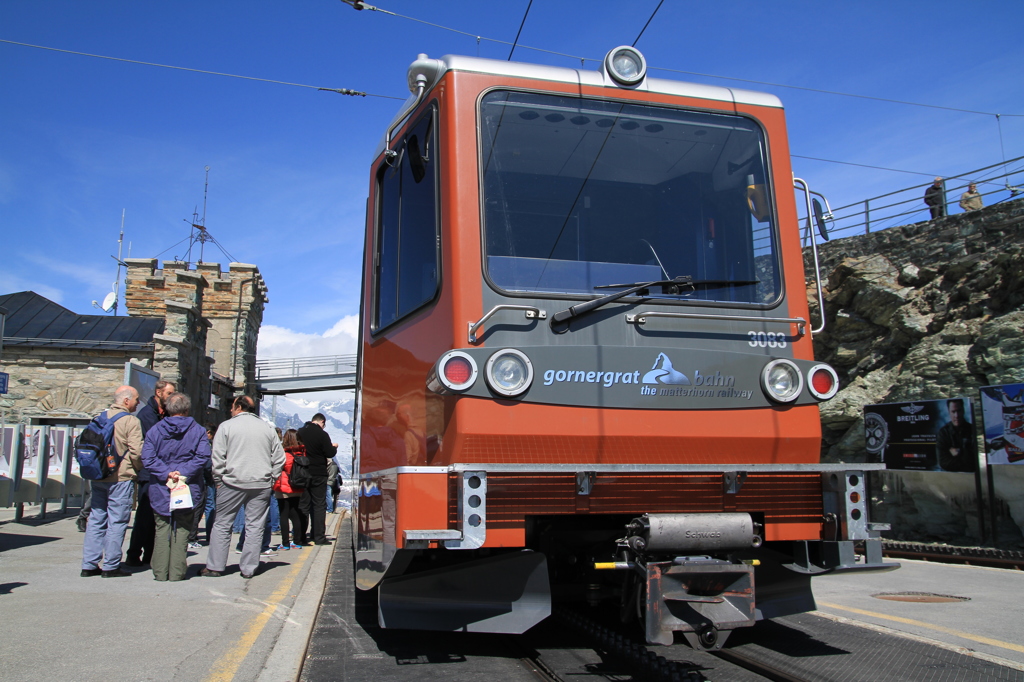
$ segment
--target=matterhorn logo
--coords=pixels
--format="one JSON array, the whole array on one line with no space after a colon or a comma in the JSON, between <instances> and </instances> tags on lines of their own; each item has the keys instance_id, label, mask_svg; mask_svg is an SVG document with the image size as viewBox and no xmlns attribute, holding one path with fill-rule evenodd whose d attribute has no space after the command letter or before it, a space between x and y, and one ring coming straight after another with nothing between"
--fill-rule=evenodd
<instances>
[{"instance_id":1,"label":"matterhorn logo","mask_svg":"<svg viewBox=\"0 0 1024 682\"><path fill-rule=\"evenodd\" d=\"M646 373L643 378L643 384L691 385L686 375L674 369L671 361L665 353L659 353L651 370Z\"/></svg>"}]
</instances>

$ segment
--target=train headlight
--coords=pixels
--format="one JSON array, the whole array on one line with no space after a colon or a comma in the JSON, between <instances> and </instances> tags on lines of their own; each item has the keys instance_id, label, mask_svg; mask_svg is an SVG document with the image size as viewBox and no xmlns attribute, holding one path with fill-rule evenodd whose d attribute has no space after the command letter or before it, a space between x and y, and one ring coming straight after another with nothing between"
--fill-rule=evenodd
<instances>
[{"instance_id":1,"label":"train headlight","mask_svg":"<svg viewBox=\"0 0 1024 682\"><path fill-rule=\"evenodd\" d=\"M803 377L797 366L793 362L783 359L777 359L767 364L762 373L762 387L770 399L786 404L794 401L799 397L803 387Z\"/></svg>"},{"instance_id":2,"label":"train headlight","mask_svg":"<svg viewBox=\"0 0 1024 682\"><path fill-rule=\"evenodd\" d=\"M493 391L503 396L514 397L524 393L531 385L534 374L532 364L527 356L521 351L514 349L503 349L491 355L486 364L485 373L488 384Z\"/></svg>"},{"instance_id":3,"label":"train headlight","mask_svg":"<svg viewBox=\"0 0 1024 682\"><path fill-rule=\"evenodd\" d=\"M646 75L647 66L646 61L642 54L631 46L620 46L610 51L605 57L604 66L608 74L617 82L623 85L632 86L642 82Z\"/></svg>"},{"instance_id":4,"label":"train headlight","mask_svg":"<svg viewBox=\"0 0 1024 682\"><path fill-rule=\"evenodd\" d=\"M476 380L478 375L478 369L475 360L469 355L462 351L450 351L441 356L427 382L428 389L436 393L462 392L470 388Z\"/></svg>"},{"instance_id":5,"label":"train headlight","mask_svg":"<svg viewBox=\"0 0 1024 682\"><path fill-rule=\"evenodd\" d=\"M825 364L818 364L811 368L807 374L808 388L811 394L815 396L818 400L827 400L833 397L837 393L839 386L839 382L837 374L833 368Z\"/></svg>"}]
</instances>

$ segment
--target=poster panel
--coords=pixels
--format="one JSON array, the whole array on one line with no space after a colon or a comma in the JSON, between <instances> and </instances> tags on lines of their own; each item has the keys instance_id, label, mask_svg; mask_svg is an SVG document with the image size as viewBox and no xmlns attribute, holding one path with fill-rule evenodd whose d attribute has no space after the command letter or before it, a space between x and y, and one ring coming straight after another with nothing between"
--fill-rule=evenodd
<instances>
[{"instance_id":1,"label":"poster panel","mask_svg":"<svg viewBox=\"0 0 1024 682\"><path fill-rule=\"evenodd\" d=\"M985 446L988 464L1024 464L1024 384L1006 384L983 387L980 390Z\"/></svg>"},{"instance_id":2,"label":"poster panel","mask_svg":"<svg viewBox=\"0 0 1024 682\"><path fill-rule=\"evenodd\" d=\"M3 428L2 451L0 454L0 478L12 478L11 468L11 464L13 460L13 449L15 445L15 433L16 427L12 426L6 426Z\"/></svg>"},{"instance_id":3,"label":"poster panel","mask_svg":"<svg viewBox=\"0 0 1024 682\"><path fill-rule=\"evenodd\" d=\"M73 428L70 430L69 437L71 441L71 445L69 449L70 467L69 471L72 476L80 476L80 468L74 453L74 448L78 435L80 434L84 427L79 428Z\"/></svg>"},{"instance_id":4,"label":"poster panel","mask_svg":"<svg viewBox=\"0 0 1024 682\"><path fill-rule=\"evenodd\" d=\"M136 413L142 408L155 393L155 386L161 375L153 370L128 362L125 365L124 383L135 388L138 391L140 400Z\"/></svg>"},{"instance_id":5,"label":"poster panel","mask_svg":"<svg viewBox=\"0 0 1024 682\"><path fill-rule=\"evenodd\" d=\"M54 476L61 477L64 470L64 463L65 451L64 447L67 434L63 429L55 428L50 428L49 447L50 452L49 457L48 476Z\"/></svg>"},{"instance_id":6,"label":"poster panel","mask_svg":"<svg viewBox=\"0 0 1024 682\"><path fill-rule=\"evenodd\" d=\"M977 445L972 400L962 396L950 399L869 405L864 407L866 447L870 461L885 463L887 469L929 471L972 472L977 470Z\"/></svg>"},{"instance_id":7,"label":"poster panel","mask_svg":"<svg viewBox=\"0 0 1024 682\"><path fill-rule=\"evenodd\" d=\"M27 426L25 429L25 439L23 451L24 455L24 461L22 469L22 476L23 480L27 480L34 481L37 477L40 455L40 451L42 439L42 428L38 426Z\"/></svg>"}]
</instances>

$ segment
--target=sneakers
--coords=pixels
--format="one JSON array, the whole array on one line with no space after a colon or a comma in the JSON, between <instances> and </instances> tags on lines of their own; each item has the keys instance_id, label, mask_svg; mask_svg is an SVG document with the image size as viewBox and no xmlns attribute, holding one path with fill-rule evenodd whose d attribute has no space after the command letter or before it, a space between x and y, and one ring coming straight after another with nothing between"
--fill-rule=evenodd
<instances>
[{"instance_id":1,"label":"sneakers","mask_svg":"<svg viewBox=\"0 0 1024 682\"><path fill-rule=\"evenodd\" d=\"M260 552L260 557L268 557L266 558L278 556L277 555L277 553L271 549L268 549Z\"/></svg>"},{"instance_id":2,"label":"sneakers","mask_svg":"<svg viewBox=\"0 0 1024 682\"><path fill-rule=\"evenodd\" d=\"M201 544L198 542L192 542L188 543L188 549L192 549L197 550L201 549Z\"/></svg>"},{"instance_id":3,"label":"sneakers","mask_svg":"<svg viewBox=\"0 0 1024 682\"><path fill-rule=\"evenodd\" d=\"M278 552L282 551L286 551L290 549L290 545L281 544L274 549Z\"/></svg>"},{"instance_id":4,"label":"sneakers","mask_svg":"<svg viewBox=\"0 0 1024 682\"><path fill-rule=\"evenodd\" d=\"M217 571L206 568L204 568L200 571L199 575L203 577L219 577L223 576L223 571Z\"/></svg>"},{"instance_id":5,"label":"sneakers","mask_svg":"<svg viewBox=\"0 0 1024 682\"><path fill-rule=\"evenodd\" d=\"M101 575L103 573L102 569L98 568L86 569L82 569L79 577L92 577Z\"/></svg>"},{"instance_id":6,"label":"sneakers","mask_svg":"<svg viewBox=\"0 0 1024 682\"><path fill-rule=\"evenodd\" d=\"M297 544L293 542L294 543L290 543L289 548L290 549L301 549L302 545Z\"/></svg>"}]
</instances>

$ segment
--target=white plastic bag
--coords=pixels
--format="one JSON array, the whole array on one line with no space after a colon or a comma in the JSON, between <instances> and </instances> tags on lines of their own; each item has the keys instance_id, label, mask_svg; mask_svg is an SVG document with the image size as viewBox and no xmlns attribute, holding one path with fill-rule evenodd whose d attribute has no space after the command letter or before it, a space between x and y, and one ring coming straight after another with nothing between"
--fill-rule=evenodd
<instances>
[{"instance_id":1,"label":"white plastic bag","mask_svg":"<svg viewBox=\"0 0 1024 682\"><path fill-rule=\"evenodd\" d=\"M190 491L185 478L178 478L170 490L170 511L193 508L194 505Z\"/></svg>"}]
</instances>

